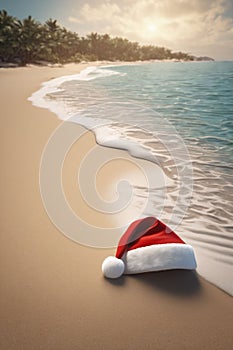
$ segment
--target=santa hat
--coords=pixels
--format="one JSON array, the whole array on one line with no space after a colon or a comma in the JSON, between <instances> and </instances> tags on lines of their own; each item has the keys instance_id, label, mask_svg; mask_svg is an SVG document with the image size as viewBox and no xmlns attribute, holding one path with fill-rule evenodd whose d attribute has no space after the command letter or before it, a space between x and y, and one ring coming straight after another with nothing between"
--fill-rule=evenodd
<instances>
[{"instance_id":1,"label":"santa hat","mask_svg":"<svg viewBox=\"0 0 233 350\"><path fill-rule=\"evenodd\" d=\"M193 247L187 244L174 232L163 223L154 217L147 217L133 222L128 228L119 241L115 256L110 256L105 259L102 265L102 271L105 277L110 278L117 278L124 274L134 274L154 271L158 271L174 269L185 269L192 270L196 268L196 262Z\"/></svg>"}]
</instances>

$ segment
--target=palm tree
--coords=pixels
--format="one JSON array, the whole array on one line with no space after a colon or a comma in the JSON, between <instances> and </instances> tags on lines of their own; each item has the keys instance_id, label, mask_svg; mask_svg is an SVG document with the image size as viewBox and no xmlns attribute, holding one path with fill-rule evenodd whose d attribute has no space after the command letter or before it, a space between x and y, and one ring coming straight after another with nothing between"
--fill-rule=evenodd
<instances>
[{"instance_id":1,"label":"palm tree","mask_svg":"<svg viewBox=\"0 0 233 350\"><path fill-rule=\"evenodd\" d=\"M15 54L15 50L17 46L17 41L16 37L17 29L17 24L18 22L16 18L9 15L8 15L7 11L3 10L1 11L0 12L0 60L8 62L9 61L13 60Z\"/></svg>"},{"instance_id":2,"label":"palm tree","mask_svg":"<svg viewBox=\"0 0 233 350\"><path fill-rule=\"evenodd\" d=\"M60 27L59 26L57 23L57 20L54 20L50 18L50 19L45 22L45 25L50 33L56 33Z\"/></svg>"},{"instance_id":3,"label":"palm tree","mask_svg":"<svg viewBox=\"0 0 233 350\"><path fill-rule=\"evenodd\" d=\"M59 62L59 61L64 62L68 61L77 53L79 46L79 39L78 34L67 30L66 28L62 28L58 25L56 20L50 19L44 25L45 34L45 38L48 56L48 61Z\"/></svg>"},{"instance_id":4,"label":"palm tree","mask_svg":"<svg viewBox=\"0 0 233 350\"><path fill-rule=\"evenodd\" d=\"M23 65L24 64L29 63L34 61L39 55L41 50L41 38L42 40L41 24L34 19L30 16L27 17L27 18L22 21L18 21L18 39L19 45L18 54L20 57Z\"/></svg>"}]
</instances>

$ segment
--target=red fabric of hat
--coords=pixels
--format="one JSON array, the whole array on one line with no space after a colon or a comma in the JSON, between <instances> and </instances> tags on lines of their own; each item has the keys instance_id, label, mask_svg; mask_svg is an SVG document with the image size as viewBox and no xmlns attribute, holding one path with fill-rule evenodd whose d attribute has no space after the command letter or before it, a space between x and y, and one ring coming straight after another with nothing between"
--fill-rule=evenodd
<instances>
[{"instance_id":1,"label":"red fabric of hat","mask_svg":"<svg viewBox=\"0 0 233 350\"><path fill-rule=\"evenodd\" d=\"M177 243L186 244L178 235L159 220L153 217L146 217L148 218L141 219L136 221L131 224L121 238L118 245L117 251L115 256L120 259L126 251L142 247L144 247L156 244Z\"/></svg>"}]
</instances>

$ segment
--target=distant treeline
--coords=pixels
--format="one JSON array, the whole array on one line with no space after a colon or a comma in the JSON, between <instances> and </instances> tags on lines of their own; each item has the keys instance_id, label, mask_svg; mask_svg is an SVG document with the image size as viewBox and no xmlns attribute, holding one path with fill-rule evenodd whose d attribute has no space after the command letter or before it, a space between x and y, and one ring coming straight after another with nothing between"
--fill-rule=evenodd
<instances>
[{"instance_id":1,"label":"distant treeline","mask_svg":"<svg viewBox=\"0 0 233 350\"><path fill-rule=\"evenodd\" d=\"M108 34L101 35L93 32L85 37L79 37L78 34L58 25L57 20L49 19L43 24L29 16L22 21L10 15L4 9L0 13L0 62L10 62L20 64L47 62L52 63L61 63L102 60L115 61L129 61L161 59L193 60L195 58L187 53L179 52L173 52L167 48L150 45L140 45L136 42L132 42L124 38L118 37L111 38Z\"/></svg>"}]
</instances>

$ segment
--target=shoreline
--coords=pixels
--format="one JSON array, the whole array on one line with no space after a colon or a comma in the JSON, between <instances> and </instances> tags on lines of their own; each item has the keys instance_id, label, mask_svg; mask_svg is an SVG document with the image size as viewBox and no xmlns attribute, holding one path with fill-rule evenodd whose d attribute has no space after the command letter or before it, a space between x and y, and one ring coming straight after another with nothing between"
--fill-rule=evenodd
<instances>
[{"instance_id":1,"label":"shoreline","mask_svg":"<svg viewBox=\"0 0 233 350\"><path fill-rule=\"evenodd\" d=\"M124 61L106 61L108 60L102 61L83 61L79 63L72 62L68 63L44 63L40 64L36 63L29 63L24 66L18 64L7 62L6 63L2 62L0 64L0 70L5 69L31 68L35 67L36 68L66 68L73 65L74 66L86 65L90 66L95 65L107 66L128 65L156 63L164 63L162 62L169 63L192 63L215 62L230 62L233 60L192 60L172 59L150 59L152 60Z\"/></svg>"},{"instance_id":2,"label":"shoreline","mask_svg":"<svg viewBox=\"0 0 233 350\"><path fill-rule=\"evenodd\" d=\"M196 274L185 271L171 271L134 276L126 276L119 281L107 281L102 277L101 268L102 260L107 256L114 253L114 249L97 249L77 244L63 236L49 219L43 207L40 195L38 180L40 158L45 145L52 133L62 122L48 110L32 106L27 99L33 92L38 90L42 82L64 75L79 73L70 66L62 68L35 67L0 70L2 82L1 91L3 156L2 162L1 255L1 307L2 313L0 342L5 349L73 349L121 349L163 348L174 350L188 347L194 349L209 347L214 350L230 348L232 341L232 302L231 297ZM72 149L64 166L64 186L67 196L75 210L79 212L83 219L90 217L92 213L84 204L77 201L77 194L74 190L77 166L83 159L83 153L93 148L105 153L106 160L118 158L125 160L131 159L126 152L97 145L92 132L87 132ZM135 174L135 164L122 163L122 171L119 177L117 164L113 162L112 167L103 171L103 179L97 179L97 187L107 199L107 187L112 186L108 176L115 169L115 182L125 171L125 166ZM112 219L98 212L92 219L94 225L111 227ZM78 65L75 69L83 69L85 65Z\"/></svg>"}]
</instances>

